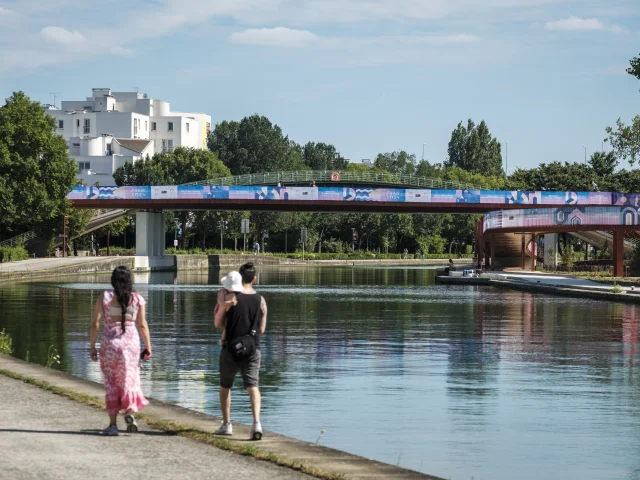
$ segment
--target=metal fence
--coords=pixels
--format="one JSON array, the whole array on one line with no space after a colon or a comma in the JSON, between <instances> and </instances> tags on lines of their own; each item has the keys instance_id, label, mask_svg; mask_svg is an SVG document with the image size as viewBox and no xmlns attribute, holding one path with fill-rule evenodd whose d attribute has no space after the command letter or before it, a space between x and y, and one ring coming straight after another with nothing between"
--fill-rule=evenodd
<instances>
[{"instance_id":1,"label":"metal fence","mask_svg":"<svg viewBox=\"0 0 640 480\"><path fill-rule=\"evenodd\" d=\"M184 185L208 185L212 186L233 185L241 186L260 185L275 185L279 183L284 186L288 184L310 184L314 182L324 184L346 183L351 184L369 184L404 187L435 189L478 189L474 185L463 183L458 183L444 180L404 174L392 174L384 172L350 171L302 171L249 174L230 177L223 177L188 183Z\"/></svg>"}]
</instances>

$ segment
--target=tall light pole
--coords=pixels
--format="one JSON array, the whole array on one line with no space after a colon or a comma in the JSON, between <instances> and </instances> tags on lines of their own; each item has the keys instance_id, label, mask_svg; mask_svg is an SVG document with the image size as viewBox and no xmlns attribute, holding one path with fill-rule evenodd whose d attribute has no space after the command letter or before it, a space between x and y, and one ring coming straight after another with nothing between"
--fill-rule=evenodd
<instances>
[{"instance_id":1,"label":"tall light pole","mask_svg":"<svg viewBox=\"0 0 640 480\"><path fill-rule=\"evenodd\" d=\"M424 161L424 159L425 147L426 143L423 143L422 146L422 161Z\"/></svg>"},{"instance_id":2,"label":"tall light pole","mask_svg":"<svg viewBox=\"0 0 640 480\"><path fill-rule=\"evenodd\" d=\"M586 146L582 146L584 147L584 160L586 166L587 160L587 148Z\"/></svg>"},{"instance_id":3,"label":"tall light pole","mask_svg":"<svg viewBox=\"0 0 640 480\"><path fill-rule=\"evenodd\" d=\"M508 177L508 142L506 142L506 174Z\"/></svg>"}]
</instances>

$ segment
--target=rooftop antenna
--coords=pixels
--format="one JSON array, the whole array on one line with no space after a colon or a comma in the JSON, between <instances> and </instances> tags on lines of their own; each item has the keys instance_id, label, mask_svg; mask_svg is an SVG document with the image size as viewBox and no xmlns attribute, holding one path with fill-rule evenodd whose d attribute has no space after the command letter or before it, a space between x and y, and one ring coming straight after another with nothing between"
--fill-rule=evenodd
<instances>
[{"instance_id":1,"label":"rooftop antenna","mask_svg":"<svg viewBox=\"0 0 640 480\"><path fill-rule=\"evenodd\" d=\"M48 94L53 95L53 105L55 109L56 107L56 101L57 95L59 95L62 93L60 92L51 92Z\"/></svg>"},{"instance_id":2,"label":"rooftop antenna","mask_svg":"<svg viewBox=\"0 0 640 480\"><path fill-rule=\"evenodd\" d=\"M136 93L140 92L139 91L139 89L136 85L136 87L133 87Z\"/></svg>"}]
</instances>

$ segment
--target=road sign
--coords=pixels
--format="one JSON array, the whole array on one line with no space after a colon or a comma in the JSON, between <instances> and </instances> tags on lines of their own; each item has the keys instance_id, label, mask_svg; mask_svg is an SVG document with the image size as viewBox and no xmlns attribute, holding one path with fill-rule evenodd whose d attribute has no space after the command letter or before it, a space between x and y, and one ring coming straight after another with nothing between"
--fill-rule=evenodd
<instances>
[{"instance_id":1,"label":"road sign","mask_svg":"<svg viewBox=\"0 0 640 480\"><path fill-rule=\"evenodd\" d=\"M174 239L174 248L177 248L178 246L178 240L176 239Z\"/></svg>"},{"instance_id":2,"label":"road sign","mask_svg":"<svg viewBox=\"0 0 640 480\"><path fill-rule=\"evenodd\" d=\"M307 229L306 227L302 227L301 230L301 238L303 243L306 243L307 239Z\"/></svg>"},{"instance_id":3,"label":"road sign","mask_svg":"<svg viewBox=\"0 0 640 480\"><path fill-rule=\"evenodd\" d=\"M64 234L62 234L57 235L61 238L65 238L68 236Z\"/></svg>"},{"instance_id":4,"label":"road sign","mask_svg":"<svg viewBox=\"0 0 640 480\"><path fill-rule=\"evenodd\" d=\"M249 233L250 226L249 219L242 219L241 222L241 233L245 234L249 234L250 232Z\"/></svg>"}]
</instances>

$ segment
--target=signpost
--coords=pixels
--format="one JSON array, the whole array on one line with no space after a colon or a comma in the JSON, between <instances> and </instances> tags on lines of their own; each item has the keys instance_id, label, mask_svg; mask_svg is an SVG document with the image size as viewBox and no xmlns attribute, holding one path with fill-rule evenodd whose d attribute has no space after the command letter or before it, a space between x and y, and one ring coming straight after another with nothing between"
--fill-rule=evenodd
<instances>
[{"instance_id":1,"label":"signpost","mask_svg":"<svg viewBox=\"0 0 640 480\"><path fill-rule=\"evenodd\" d=\"M249 219L241 219L241 232L244 236L243 254L246 250L246 235L249 233L250 225Z\"/></svg>"},{"instance_id":2,"label":"signpost","mask_svg":"<svg viewBox=\"0 0 640 480\"><path fill-rule=\"evenodd\" d=\"M178 247L178 240L176 239L175 238L173 244L175 249L176 248Z\"/></svg>"}]
</instances>

